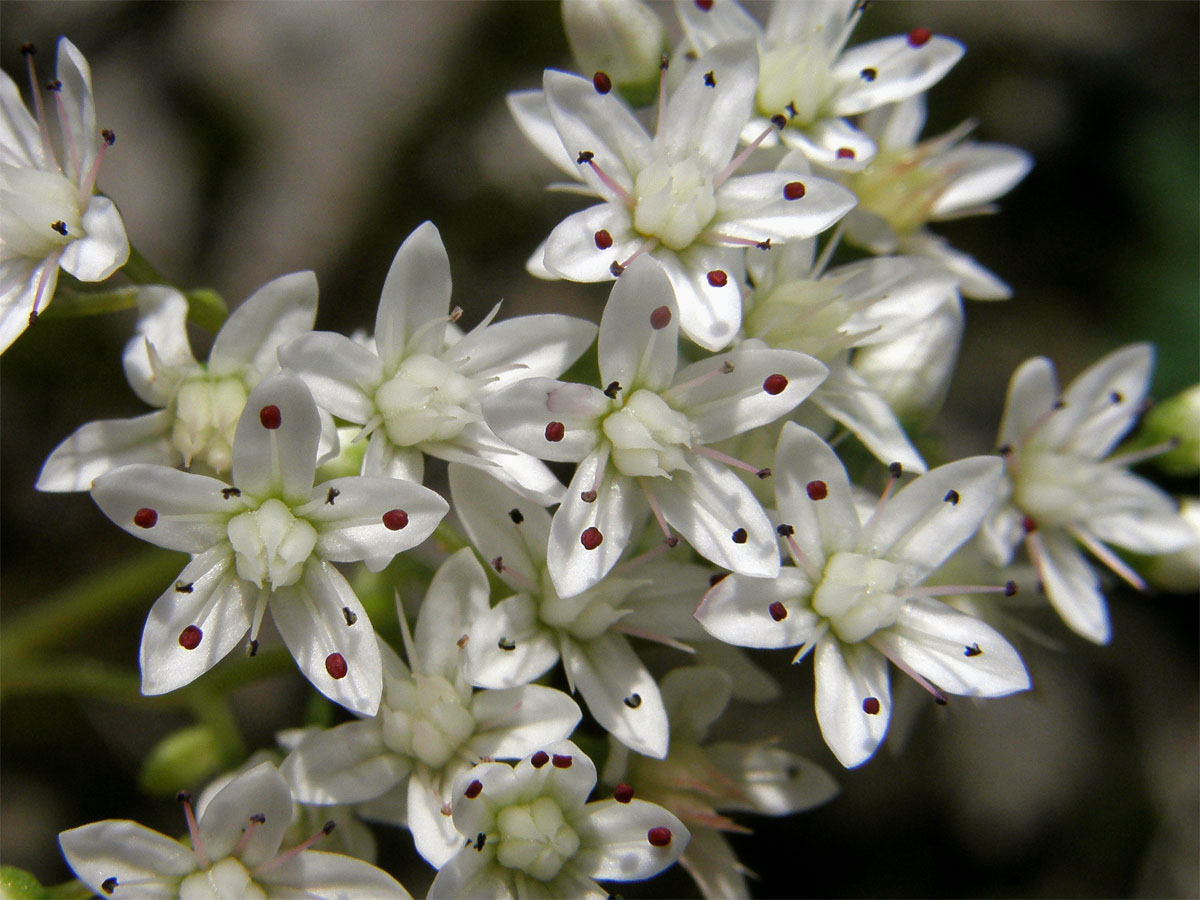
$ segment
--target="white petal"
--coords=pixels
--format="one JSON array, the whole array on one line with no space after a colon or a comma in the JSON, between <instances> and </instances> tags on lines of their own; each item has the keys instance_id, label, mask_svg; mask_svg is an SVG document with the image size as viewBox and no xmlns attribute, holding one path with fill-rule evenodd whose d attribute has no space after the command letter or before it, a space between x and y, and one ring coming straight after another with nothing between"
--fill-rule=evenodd
<instances>
[{"instance_id":1,"label":"white petal","mask_svg":"<svg viewBox=\"0 0 1200 900\"><path fill-rule=\"evenodd\" d=\"M1086 530L1097 539L1141 554L1154 555L1178 552L1195 544L1196 534L1180 514L1174 500L1151 483L1125 471L1109 471L1096 487L1103 492L1104 500L1094 508L1086 524Z\"/></svg>"},{"instance_id":2,"label":"white petal","mask_svg":"<svg viewBox=\"0 0 1200 900\"><path fill-rule=\"evenodd\" d=\"M832 367L830 375L821 385L813 396L813 403L828 415L846 427L883 463L900 462L904 470L920 473L926 471L925 463L916 449L909 440L895 414L887 403L864 378L845 364Z\"/></svg>"},{"instance_id":3,"label":"white petal","mask_svg":"<svg viewBox=\"0 0 1200 900\"><path fill-rule=\"evenodd\" d=\"M251 869L276 856L292 817L292 798L289 788L273 763L263 762L234 778L209 801L198 821L199 831L210 859L217 860L228 856L241 841L253 815L261 815L263 819L246 841L237 856Z\"/></svg>"},{"instance_id":4,"label":"white petal","mask_svg":"<svg viewBox=\"0 0 1200 900\"><path fill-rule=\"evenodd\" d=\"M179 843L138 823L126 820L105 820L61 832L58 839L64 857L74 873L98 895L102 895L102 882L116 877L122 896L138 900L158 900L162 897L177 892L179 879L198 867L192 851Z\"/></svg>"},{"instance_id":5,"label":"white petal","mask_svg":"<svg viewBox=\"0 0 1200 900\"><path fill-rule=\"evenodd\" d=\"M1015 550L1025 535L1023 524L1024 516L1019 509L1007 502L1012 487L1006 482L1001 485L1001 498L984 519L976 536L976 545L987 559L995 566L1008 566L1012 561Z\"/></svg>"},{"instance_id":6,"label":"white petal","mask_svg":"<svg viewBox=\"0 0 1200 900\"><path fill-rule=\"evenodd\" d=\"M674 815L656 804L634 798L628 804L608 799L588 804L582 814L572 817L571 823L580 839L581 847L572 860L573 867L597 879L621 881L639 881L658 874L677 860L690 841L690 832ZM651 845L647 837L650 829L667 827L671 834L670 844L660 847Z\"/></svg>"},{"instance_id":7,"label":"white petal","mask_svg":"<svg viewBox=\"0 0 1200 900\"><path fill-rule=\"evenodd\" d=\"M375 413L373 391L383 380L383 369L379 358L367 348L344 336L327 332L315 332L303 335L283 345L278 354L280 363L302 378L320 407L348 421L360 424L366 423Z\"/></svg>"},{"instance_id":8,"label":"white petal","mask_svg":"<svg viewBox=\"0 0 1200 900\"><path fill-rule=\"evenodd\" d=\"M854 769L872 756L885 735L891 712L891 700L886 657L864 644L843 645L833 637L826 637L818 643L814 655L817 718L824 740L844 767ZM864 702L871 698L878 701L878 712L869 715L864 709Z\"/></svg>"},{"instance_id":9,"label":"white petal","mask_svg":"<svg viewBox=\"0 0 1200 900\"><path fill-rule=\"evenodd\" d=\"M469 630L465 666L467 678L477 686L495 689L506 688L525 684L538 677L558 661L559 651L552 634L539 620L537 606L525 593L501 601L497 606L475 619Z\"/></svg>"},{"instance_id":10,"label":"white petal","mask_svg":"<svg viewBox=\"0 0 1200 900\"><path fill-rule=\"evenodd\" d=\"M512 771L514 775L513 783L520 796L548 795L557 801L566 818L570 821L573 813L583 808L587 798L595 788L597 779L595 764L574 743L566 740L541 747L548 755L567 757L571 761L566 767L551 765L533 766L531 756L520 760ZM485 781L485 789L491 785Z\"/></svg>"},{"instance_id":11,"label":"white petal","mask_svg":"<svg viewBox=\"0 0 1200 900\"><path fill-rule=\"evenodd\" d=\"M35 260L19 257L0 261L0 353L7 349L28 327L28 318L33 306L39 283L45 281L42 297L43 306L52 297L57 283L58 269L58 258L53 256L46 260Z\"/></svg>"},{"instance_id":12,"label":"white petal","mask_svg":"<svg viewBox=\"0 0 1200 900\"><path fill-rule=\"evenodd\" d=\"M450 488L455 511L468 537L486 561L500 557L517 572L530 579L545 565L545 555L550 529L550 516L544 509L482 471L452 463L448 468ZM516 590L520 590L516 583L500 572L500 577Z\"/></svg>"},{"instance_id":13,"label":"white petal","mask_svg":"<svg viewBox=\"0 0 1200 900\"><path fill-rule=\"evenodd\" d=\"M911 333L914 328L920 327L944 305L957 299L957 282L953 275L932 261L918 257L885 257L865 260L837 268L829 273L846 302L857 310L847 319L845 327L849 332L863 332L855 343L857 347L893 341Z\"/></svg>"},{"instance_id":14,"label":"white petal","mask_svg":"<svg viewBox=\"0 0 1200 900\"><path fill-rule=\"evenodd\" d=\"M288 504L299 504L308 500L312 492L321 424L316 405L308 389L300 379L292 375L279 374L265 379L251 393L236 428L233 447L232 480L237 487L255 497L279 496ZM266 414L267 407L275 407L277 415Z\"/></svg>"},{"instance_id":15,"label":"white petal","mask_svg":"<svg viewBox=\"0 0 1200 900\"><path fill-rule=\"evenodd\" d=\"M606 465L607 451L603 449L589 455L578 466L562 504L552 520L548 553L548 566L553 584L560 597L571 597L598 583L618 561L629 543L634 526L647 506L636 481L619 474L614 467ZM600 531L601 543L591 550L582 544L582 536L589 527ZM586 502L582 495L595 491L593 502Z\"/></svg>"},{"instance_id":16,"label":"white petal","mask_svg":"<svg viewBox=\"0 0 1200 900\"><path fill-rule=\"evenodd\" d=\"M779 699L783 694L782 685L762 667L753 660L757 657L739 648L715 639L696 643L694 659L697 665L711 665L720 668L732 677L733 685L733 698L744 702L761 704Z\"/></svg>"},{"instance_id":17,"label":"white petal","mask_svg":"<svg viewBox=\"0 0 1200 900\"><path fill-rule=\"evenodd\" d=\"M1032 169L1033 161L1029 154L1017 148L999 144L969 143L954 148L944 155L938 165L955 176L938 197L931 210L931 218L935 219L952 216L958 212L989 203L1012 189Z\"/></svg>"},{"instance_id":18,"label":"white petal","mask_svg":"<svg viewBox=\"0 0 1200 900\"><path fill-rule=\"evenodd\" d=\"M379 720L348 722L333 728L312 733L285 759L279 770L289 784L294 797L300 803L325 805L358 803L379 797L401 781L410 771L410 761L393 752L383 743Z\"/></svg>"},{"instance_id":19,"label":"white petal","mask_svg":"<svg viewBox=\"0 0 1200 900\"><path fill-rule=\"evenodd\" d=\"M698 553L719 566L750 576L772 578L779 573L779 553L775 531L759 502L744 482L727 467L691 452L686 458L692 472L677 470L670 480L663 478L646 478L641 482L655 497L666 521L677 529Z\"/></svg>"},{"instance_id":20,"label":"white petal","mask_svg":"<svg viewBox=\"0 0 1200 900\"><path fill-rule=\"evenodd\" d=\"M875 109L865 115L860 121L860 126L874 137L882 147L889 149L901 149L914 146L926 121L926 94L918 93L902 101Z\"/></svg>"},{"instance_id":21,"label":"white petal","mask_svg":"<svg viewBox=\"0 0 1200 900\"><path fill-rule=\"evenodd\" d=\"M1008 299L1011 295L1011 290L1006 283L976 261L973 257L952 247L943 239L923 230L905 236L896 246L900 252L928 257L938 262L959 279L961 292L964 297L980 300L997 300Z\"/></svg>"},{"instance_id":22,"label":"white petal","mask_svg":"<svg viewBox=\"0 0 1200 900\"><path fill-rule=\"evenodd\" d=\"M417 767L408 783L406 819L418 852L430 865L439 868L447 863L463 846L463 837L458 831L451 817L442 813L443 806L451 801L449 794L443 798L434 788L433 775L424 765ZM466 762L454 761L451 765L467 766Z\"/></svg>"},{"instance_id":23,"label":"white petal","mask_svg":"<svg viewBox=\"0 0 1200 900\"><path fill-rule=\"evenodd\" d=\"M821 620L810 607L812 584L801 571L793 567L782 567L777 578L756 578L729 574L711 589L697 609L695 616L708 633L722 641L740 646L773 649L802 646L815 638ZM782 603L786 616L776 620L770 610L774 603Z\"/></svg>"},{"instance_id":24,"label":"white petal","mask_svg":"<svg viewBox=\"0 0 1200 900\"><path fill-rule=\"evenodd\" d=\"M871 639L871 643L903 661L906 665L948 693L984 697L999 697L1031 688L1030 677L1018 653L1001 634L985 623L937 601L925 598L912 598L906 604L894 626L877 632Z\"/></svg>"},{"instance_id":25,"label":"white petal","mask_svg":"<svg viewBox=\"0 0 1200 900\"><path fill-rule=\"evenodd\" d=\"M382 673L379 647L368 615L344 577L328 563L312 561L305 568L304 578L299 584L273 591L270 607L275 622L289 650L304 674L321 693L353 712L369 716L376 714L382 692ZM327 660L334 654L340 654L345 663L346 674L339 678L332 677Z\"/></svg>"},{"instance_id":26,"label":"white petal","mask_svg":"<svg viewBox=\"0 0 1200 900\"><path fill-rule=\"evenodd\" d=\"M709 728L724 712L732 696L732 679L727 673L713 666L686 666L673 669L663 677L660 688L664 706L670 720L672 736L677 740L701 743L707 735Z\"/></svg>"},{"instance_id":27,"label":"white petal","mask_svg":"<svg viewBox=\"0 0 1200 900\"><path fill-rule=\"evenodd\" d=\"M679 311L679 326L689 338L707 350L718 351L728 346L736 335L742 321L742 304L739 286L745 278L744 249L696 243L679 254L663 248L655 250L654 258L663 265L671 282L675 301ZM726 274L726 284L712 284L707 273L717 270Z\"/></svg>"},{"instance_id":28,"label":"white petal","mask_svg":"<svg viewBox=\"0 0 1200 900\"><path fill-rule=\"evenodd\" d=\"M758 56L756 47L747 39L717 46L705 53L685 70L683 83L670 95L664 117L662 129L655 139L670 161L697 157L714 174L731 160L737 147L742 129L750 116L758 79ZM712 86L706 76L713 72Z\"/></svg>"},{"instance_id":29,"label":"white petal","mask_svg":"<svg viewBox=\"0 0 1200 900\"><path fill-rule=\"evenodd\" d=\"M840 118L822 118L802 128L793 125L783 130L780 137L786 145L799 149L807 159L826 169L843 172L860 171L870 163L876 154L877 148L871 137ZM780 164L781 169L787 167L787 160Z\"/></svg>"},{"instance_id":30,"label":"white petal","mask_svg":"<svg viewBox=\"0 0 1200 900\"><path fill-rule=\"evenodd\" d=\"M21 167L35 167L44 170L47 166L38 125L25 106L16 83L6 72L0 75L0 162Z\"/></svg>"},{"instance_id":31,"label":"white petal","mask_svg":"<svg viewBox=\"0 0 1200 900\"><path fill-rule=\"evenodd\" d=\"M65 115L63 117L67 133L63 138L77 149L79 169L73 173L73 180L80 184L84 175L90 171L97 155L100 137L97 129L95 105L92 89L90 66L81 52L66 37L60 37L57 48L56 78L61 84L59 95ZM63 161L65 172L70 164L70 154L67 159Z\"/></svg>"},{"instance_id":32,"label":"white petal","mask_svg":"<svg viewBox=\"0 0 1200 900\"><path fill-rule=\"evenodd\" d=\"M496 323L469 333L447 353L457 359L469 360L460 368L464 375L489 375L494 379L491 384L501 385L533 376L557 377L579 358L596 337L597 327L586 320L564 315L545 314L521 316Z\"/></svg>"},{"instance_id":33,"label":"white petal","mask_svg":"<svg viewBox=\"0 0 1200 900\"><path fill-rule=\"evenodd\" d=\"M959 42L936 34L919 47L913 47L906 36L894 36L859 45L844 52L833 67L833 76L842 82L831 105L838 115L854 115L911 97L928 89L941 80L963 55L966 49ZM875 73L869 81L860 74L868 68Z\"/></svg>"},{"instance_id":34,"label":"white petal","mask_svg":"<svg viewBox=\"0 0 1200 900\"><path fill-rule=\"evenodd\" d=\"M675 7L687 39L698 53L703 53L718 44L739 40L762 40L762 26L735 2L717 2L704 9L690 0L677 0Z\"/></svg>"},{"instance_id":35,"label":"white petal","mask_svg":"<svg viewBox=\"0 0 1200 900\"><path fill-rule=\"evenodd\" d=\"M63 251L59 263L63 270L82 281L89 282L102 281L110 276L129 259L129 244L122 218L115 205L108 197L95 196L90 199L81 219L85 236L69 243Z\"/></svg>"},{"instance_id":36,"label":"white petal","mask_svg":"<svg viewBox=\"0 0 1200 900\"><path fill-rule=\"evenodd\" d=\"M551 162L573 179L580 180L579 168L574 155L567 152L552 119L542 90L527 90L508 93L506 100L509 110L522 133Z\"/></svg>"},{"instance_id":37,"label":"white petal","mask_svg":"<svg viewBox=\"0 0 1200 900\"><path fill-rule=\"evenodd\" d=\"M667 391L666 395L673 407L687 414L692 426L694 441L699 444L712 444L774 421L789 412L823 382L829 370L815 358L796 351L765 348L731 350L691 365L680 371L674 380L680 387ZM764 385L769 378L778 381L779 374L785 379L782 389L768 393ZM733 371L715 373L727 364Z\"/></svg>"},{"instance_id":38,"label":"white petal","mask_svg":"<svg viewBox=\"0 0 1200 900\"><path fill-rule=\"evenodd\" d=\"M56 447L43 465L35 486L40 491L62 492L90 490L93 480L120 466L138 463L172 466L181 463L180 455L167 438L174 420L168 411L161 410L133 418L95 421L82 426Z\"/></svg>"},{"instance_id":39,"label":"white petal","mask_svg":"<svg viewBox=\"0 0 1200 900\"><path fill-rule=\"evenodd\" d=\"M710 900L750 900L751 893L744 873L748 871L741 865L727 839L716 829L696 826L692 831L688 847L679 859L679 863L695 881L704 897ZM801 6L808 4L783 4Z\"/></svg>"},{"instance_id":40,"label":"white petal","mask_svg":"<svg viewBox=\"0 0 1200 900\"><path fill-rule=\"evenodd\" d=\"M245 508L243 502L229 492L225 482L156 465L134 464L112 471L95 479L91 491L93 499L105 514L117 525L135 536L161 547L193 553L199 553L227 540L226 523L233 514ZM136 524L135 517L140 521L153 523L146 527ZM141 510L149 510L156 515L148 517Z\"/></svg>"},{"instance_id":41,"label":"white petal","mask_svg":"<svg viewBox=\"0 0 1200 900\"><path fill-rule=\"evenodd\" d=\"M1137 343L1121 348L1107 355L1078 376L1062 395L1063 406L1045 425L1045 434L1039 434L1039 440L1096 458L1106 455L1123 435L1133 426L1150 385L1154 362L1154 348L1151 344Z\"/></svg>"},{"instance_id":42,"label":"white petal","mask_svg":"<svg viewBox=\"0 0 1200 900\"><path fill-rule=\"evenodd\" d=\"M540 504L548 505L562 501L564 487L546 464L536 457L515 448L497 436L486 422L477 421L467 423L454 441L420 444L425 453L451 462L477 467L524 496Z\"/></svg>"},{"instance_id":43,"label":"white petal","mask_svg":"<svg viewBox=\"0 0 1200 900\"><path fill-rule=\"evenodd\" d=\"M609 633L590 641L564 641L563 661L568 677L584 700L590 713L612 736L637 752L659 759L666 758L669 738L668 720L659 689L654 679L635 653L624 636Z\"/></svg>"},{"instance_id":44,"label":"white petal","mask_svg":"<svg viewBox=\"0 0 1200 900\"><path fill-rule=\"evenodd\" d=\"M208 360L211 373L221 375L245 372L250 376L250 388L267 375L279 370L278 348L287 341L311 331L316 316L318 287L315 274L309 270L276 278L256 291L233 311L216 336Z\"/></svg>"},{"instance_id":45,"label":"white petal","mask_svg":"<svg viewBox=\"0 0 1200 900\"><path fill-rule=\"evenodd\" d=\"M605 385L617 381L627 396L637 388L660 390L670 384L677 367L679 319L671 282L662 266L652 259L643 257L631 264L615 283L602 317L597 349L601 379ZM670 315L655 313L664 306Z\"/></svg>"},{"instance_id":46,"label":"white petal","mask_svg":"<svg viewBox=\"0 0 1200 900\"><path fill-rule=\"evenodd\" d=\"M424 468L424 456L420 449L413 447L399 447L391 442L384 429L380 428L372 433L363 457L361 474L368 477L381 477L401 480L418 484L423 480Z\"/></svg>"},{"instance_id":47,"label":"white petal","mask_svg":"<svg viewBox=\"0 0 1200 900\"><path fill-rule=\"evenodd\" d=\"M271 896L304 898L315 897L335 897L339 900L412 900L410 893L398 882L382 870L362 860L340 854L306 850L270 871L256 876L256 880L269 888Z\"/></svg>"},{"instance_id":48,"label":"white petal","mask_svg":"<svg viewBox=\"0 0 1200 900\"><path fill-rule=\"evenodd\" d=\"M519 758L535 751L543 745L568 738L583 715L575 701L561 691L538 685L527 685L505 690L485 690L474 693L469 710L476 721L476 732L467 742L471 752L477 756L498 759Z\"/></svg>"},{"instance_id":49,"label":"white petal","mask_svg":"<svg viewBox=\"0 0 1200 900\"><path fill-rule=\"evenodd\" d=\"M797 42L814 45L819 48L835 48L854 9L854 0L813 0L805 3L793 3L783 2L774 4L771 10L766 29L773 45Z\"/></svg>"},{"instance_id":50,"label":"white petal","mask_svg":"<svg viewBox=\"0 0 1200 900\"><path fill-rule=\"evenodd\" d=\"M1112 628L1104 596L1100 591L1098 576L1082 552L1065 533L1049 530L1036 532L1043 551L1036 562L1039 576L1048 599L1067 625L1078 634L1097 644L1105 645L1111 640Z\"/></svg>"},{"instance_id":51,"label":"white petal","mask_svg":"<svg viewBox=\"0 0 1200 900\"><path fill-rule=\"evenodd\" d=\"M496 848L485 845L483 851L477 852L471 847L466 847L440 868L429 889L426 900L504 900L509 900L518 896L513 879L513 871L497 864L494 859Z\"/></svg>"},{"instance_id":52,"label":"white petal","mask_svg":"<svg viewBox=\"0 0 1200 900\"><path fill-rule=\"evenodd\" d=\"M499 437L518 449L542 459L560 462L577 462L589 453L600 439L599 419L611 410L613 403L599 389L585 385L560 382L549 378L536 377L521 380L485 398L481 405L486 421ZM547 438L547 428L553 421L564 425L563 437L556 441Z\"/></svg>"},{"instance_id":53,"label":"white petal","mask_svg":"<svg viewBox=\"0 0 1200 900\"><path fill-rule=\"evenodd\" d=\"M823 769L805 758L764 742L751 744L729 743L713 744L706 748L708 756L714 765L733 780L748 802L736 808L742 811L781 816L813 808L831 800L840 791L836 781Z\"/></svg>"},{"instance_id":54,"label":"white petal","mask_svg":"<svg viewBox=\"0 0 1200 900\"><path fill-rule=\"evenodd\" d=\"M458 642L464 633L468 633L474 620L489 610L489 588L487 576L470 547L461 549L439 566L430 583L413 631L414 642L420 662L420 673L426 675L439 675L453 683L460 669L463 654Z\"/></svg>"},{"instance_id":55,"label":"white petal","mask_svg":"<svg viewBox=\"0 0 1200 900\"><path fill-rule=\"evenodd\" d=\"M730 178L717 192L718 211L710 230L759 241L770 240L784 242L812 237L834 224L856 205L857 199L851 191L826 179L794 172L771 172ZM793 201L785 197L785 186L797 182L804 184L805 194Z\"/></svg>"},{"instance_id":56,"label":"white petal","mask_svg":"<svg viewBox=\"0 0 1200 900\"><path fill-rule=\"evenodd\" d=\"M158 695L181 688L209 670L237 646L250 627L255 589L239 579L234 568L232 554L228 547L217 547L193 559L179 577L154 603L145 622L140 648L141 690L145 695ZM202 635L195 649L185 649L180 642L181 633L191 626L199 628Z\"/></svg>"},{"instance_id":57,"label":"white petal","mask_svg":"<svg viewBox=\"0 0 1200 900\"><path fill-rule=\"evenodd\" d=\"M822 569L829 555L854 547L861 530L849 482L843 465L828 444L811 431L793 423L786 423L780 433L774 475L780 520L794 528L794 541L815 569ZM824 497L819 489L824 485Z\"/></svg>"},{"instance_id":58,"label":"white petal","mask_svg":"<svg viewBox=\"0 0 1200 900\"><path fill-rule=\"evenodd\" d=\"M555 276L578 282L595 282L612 280L612 263L627 260L646 240L634 231L629 211L619 202L607 202L574 213L555 226L545 243L542 259L547 270ZM597 245L596 236L601 231L607 232L613 243L603 249Z\"/></svg>"},{"instance_id":59,"label":"white petal","mask_svg":"<svg viewBox=\"0 0 1200 900\"><path fill-rule=\"evenodd\" d=\"M137 291L138 316L137 331L124 348L122 361L126 377L132 389L143 401L151 405L163 407L168 405L181 377L201 370L191 350L186 328L188 306L186 298L173 288L157 285L143 286Z\"/></svg>"},{"instance_id":60,"label":"white petal","mask_svg":"<svg viewBox=\"0 0 1200 900\"><path fill-rule=\"evenodd\" d=\"M505 805L516 800L526 786L519 782L513 767L504 763L487 762L479 764L457 775L453 782L451 790L454 822L460 833L466 835L476 835L481 831L495 831L495 812ZM473 791L474 797L466 797L466 788L475 781L479 781L483 790ZM486 856L489 850L494 854L494 845L489 843L481 853Z\"/></svg>"},{"instance_id":61,"label":"white petal","mask_svg":"<svg viewBox=\"0 0 1200 900\"><path fill-rule=\"evenodd\" d=\"M381 571L397 554L420 544L433 532L448 510L446 502L434 492L417 484L381 477L349 476L330 480L311 490L313 500L295 509L295 516L306 518L318 531L317 552L325 559L335 562L363 561L371 572ZM398 510L403 516L392 515ZM391 527L402 522L401 528Z\"/></svg>"},{"instance_id":62,"label":"white petal","mask_svg":"<svg viewBox=\"0 0 1200 900\"><path fill-rule=\"evenodd\" d=\"M451 293L451 278L448 256L436 227L430 222L425 222L410 234L397 252L384 283L375 326L375 339L385 371L394 371L403 355L407 352L439 352L443 345L445 325L428 327L417 344L408 346L416 332L440 317L448 316Z\"/></svg>"}]
</instances>

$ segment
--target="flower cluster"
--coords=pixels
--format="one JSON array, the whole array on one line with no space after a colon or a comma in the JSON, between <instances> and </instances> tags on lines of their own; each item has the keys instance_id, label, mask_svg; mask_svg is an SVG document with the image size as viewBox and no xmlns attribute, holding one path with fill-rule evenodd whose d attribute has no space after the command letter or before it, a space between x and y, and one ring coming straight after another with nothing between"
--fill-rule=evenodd
<instances>
[{"instance_id":1,"label":"flower cluster","mask_svg":"<svg viewBox=\"0 0 1200 900\"><path fill-rule=\"evenodd\" d=\"M777 2L763 24L733 0L676 0L683 44L663 55L659 13L634 1L568 0L566 23L577 54L620 69L543 73L541 89L510 94L507 104L520 130L594 205L568 215L528 257L528 272L545 280L612 283L598 324L556 313L499 319L501 305L454 296L449 255L432 221L404 239L384 280L372 334L317 331L318 283L310 271L270 280L229 315L201 364L188 341L189 295L163 283L131 288L138 319L122 359L130 387L154 412L81 425L44 461L38 489L87 493L119 529L191 559L148 609L139 652L141 694L207 697L219 671L254 680L279 637L328 710L280 737L282 760L226 751L220 761L243 768L213 783L196 807L181 793L190 839L180 843L129 821L109 820L62 832L61 851L80 881L103 896L409 897L392 876L362 859L310 849L333 825L279 854L286 829L326 813L408 830L419 856L436 870L429 897L607 897L599 882L642 881L679 861L706 897L749 896L747 873L724 834L749 831L732 814L789 815L832 800L839 787L824 769L777 742L781 726L727 740L715 732L731 704L791 695L739 648L813 654L816 720L833 764L858 768L875 756L893 719L892 665L944 705L952 694L994 699L1030 689L1035 680L1004 626L1027 553L1045 599L1075 632L1101 644L1111 637L1102 581L1083 549L1138 589L1147 582L1113 546L1150 557L1196 550L1197 537L1171 497L1127 468L1173 445L1115 449L1145 408L1154 350L1141 343L1108 354L1060 394L1051 362L1033 358L1014 373L996 449L948 460L924 437L947 389L967 316L961 297L1006 298L1006 284L927 229L928 223L984 210L1021 180L1032 164L1023 150L967 140L970 125L921 142L927 92L952 69L964 47L924 28L848 47L865 2ZM33 117L3 76L0 349L8 346L54 295L59 267L81 281L105 281L130 255L119 213L94 185L110 132L96 132L87 63L64 38L53 92L62 120L64 162L55 156L36 79ZM597 755L611 798L590 800L597 783Z\"/></svg>"}]
</instances>

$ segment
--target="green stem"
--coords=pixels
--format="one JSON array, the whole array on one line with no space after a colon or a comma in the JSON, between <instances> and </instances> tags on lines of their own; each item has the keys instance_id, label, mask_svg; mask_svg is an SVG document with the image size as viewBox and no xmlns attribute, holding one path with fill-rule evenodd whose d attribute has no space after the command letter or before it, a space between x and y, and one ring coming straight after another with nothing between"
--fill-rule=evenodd
<instances>
[{"instance_id":1,"label":"green stem","mask_svg":"<svg viewBox=\"0 0 1200 900\"><path fill-rule=\"evenodd\" d=\"M54 303L46 309L45 315L46 319L76 317L111 313L136 308L137 287L125 287L93 292L77 291L60 287L54 295Z\"/></svg>"},{"instance_id":2,"label":"green stem","mask_svg":"<svg viewBox=\"0 0 1200 900\"><path fill-rule=\"evenodd\" d=\"M170 281L163 276L146 258L135 246L131 245L129 258L121 270L130 280L139 285L156 284L171 285Z\"/></svg>"},{"instance_id":3,"label":"green stem","mask_svg":"<svg viewBox=\"0 0 1200 900\"><path fill-rule=\"evenodd\" d=\"M186 706L186 700L180 696L145 697L141 694L138 676L132 673L103 662L79 657L61 657L45 661L24 660L15 666L11 659L6 661L3 680L0 684L0 696L7 698L23 695L62 694L94 698L129 706L168 708Z\"/></svg>"},{"instance_id":4,"label":"green stem","mask_svg":"<svg viewBox=\"0 0 1200 900\"><path fill-rule=\"evenodd\" d=\"M186 692L189 696L192 711L198 722L208 727L216 738L221 749L222 766L233 766L245 758L245 745L242 734L228 699L228 693L222 693L214 690L205 684L198 684L195 688Z\"/></svg>"},{"instance_id":5,"label":"green stem","mask_svg":"<svg viewBox=\"0 0 1200 900\"><path fill-rule=\"evenodd\" d=\"M189 304L189 319L206 330L215 333L228 317L228 308L218 292L209 288L198 288L184 292ZM130 280L139 285L162 285L176 287L152 265L135 247L131 245L129 259L121 270Z\"/></svg>"}]
</instances>

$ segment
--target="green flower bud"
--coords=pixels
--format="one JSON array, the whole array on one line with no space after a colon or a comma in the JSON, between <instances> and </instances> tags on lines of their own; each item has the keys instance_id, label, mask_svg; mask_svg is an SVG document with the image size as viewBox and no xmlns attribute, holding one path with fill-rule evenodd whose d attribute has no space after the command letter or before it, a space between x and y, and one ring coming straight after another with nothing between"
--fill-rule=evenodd
<instances>
[{"instance_id":1,"label":"green flower bud","mask_svg":"<svg viewBox=\"0 0 1200 900\"><path fill-rule=\"evenodd\" d=\"M46 897L46 890L31 873L13 866L0 866L0 898L7 900L22 900Z\"/></svg>"},{"instance_id":2,"label":"green flower bud","mask_svg":"<svg viewBox=\"0 0 1200 900\"><path fill-rule=\"evenodd\" d=\"M661 58L667 47L664 25L656 14L641 0L564 0L562 7L563 22L570 47L582 73L589 76L602 71L622 96L634 106L648 105L657 95Z\"/></svg>"},{"instance_id":3,"label":"green flower bud","mask_svg":"<svg viewBox=\"0 0 1200 900\"><path fill-rule=\"evenodd\" d=\"M1155 458L1155 464L1168 475L1187 477L1200 473L1200 385L1194 385L1172 397L1153 406L1143 419L1140 444L1153 445L1177 440L1176 446Z\"/></svg>"},{"instance_id":4,"label":"green flower bud","mask_svg":"<svg viewBox=\"0 0 1200 900\"><path fill-rule=\"evenodd\" d=\"M1200 590L1200 500L1185 497L1181 503L1181 517L1190 525L1196 536L1196 541L1192 546L1176 552L1153 557L1142 569L1148 580L1159 589L1176 593L1194 593Z\"/></svg>"},{"instance_id":5,"label":"green flower bud","mask_svg":"<svg viewBox=\"0 0 1200 900\"><path fill-rule=\"evenodd\" d=\"M212 729L203 725L194 725L175 731L160 741L150 750L139 775L139 786L149 796L170 797L183 787L203 783L225 764L218 737Z\"/></svg>"}]
</instances>

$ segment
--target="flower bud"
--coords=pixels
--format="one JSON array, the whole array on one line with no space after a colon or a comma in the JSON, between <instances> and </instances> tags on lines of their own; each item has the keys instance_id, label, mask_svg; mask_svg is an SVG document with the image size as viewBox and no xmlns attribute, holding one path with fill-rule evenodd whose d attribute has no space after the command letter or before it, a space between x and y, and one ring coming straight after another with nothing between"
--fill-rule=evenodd
<instances>
[{"instance_id":1,"label":"flower bud","mask_svg":"<svg viewBox=\"0 0 1200 900\"><path fill-rule=\"evenodd\" d=\"M590 77L597 72L604 72L618 91L634 106L651 103L656 96L662 55L667 47L664 27L658 16L641 0L563 0L562 9L564 26L570 47L582 73Z\"/></svg>"},{"instance_id":2,"label":"flower bud","mask_svg":"<svg viewBox=\"0 0 1200 900\"><path fill-rule=\"evenodd\" d=\"M1183 498L1180 515L1195 533L1195 543L1191 546L1170 554L1164 554L1153 558L1143 569L1148 580L1158 589L1178 593L1194 593L1200 589L1200 501L1193 498Z\"/></svg>"},{"instance_id":3,"label":"flower bud","mask_svg":"<svg viewBox=\"0 0 1200 900\"><path fill-rule=\"evenodd\" d=\"M1193 385L1173 397L1160 402L1150 409L1143 420L1139 444L1154 445L1170 441L1178 442L1173 448L1155 457L1155 465L1169 475L1185 477L1200 474L1200 385Z\"/></svg>"},{"instance_id":4,"label":"flower bud","mask_svg":"<svg viewBox=\"0 0 1200 900\"><path fill-rule=\"evenodd\" d=\"M212 729L203 725L194 725L173 732L158 742L149 752L139 774L139 786L148 796L171 797L183 786L194 785L204 782L220 768L224 762L218 737Z\"/></svg>"}]
</instances>

